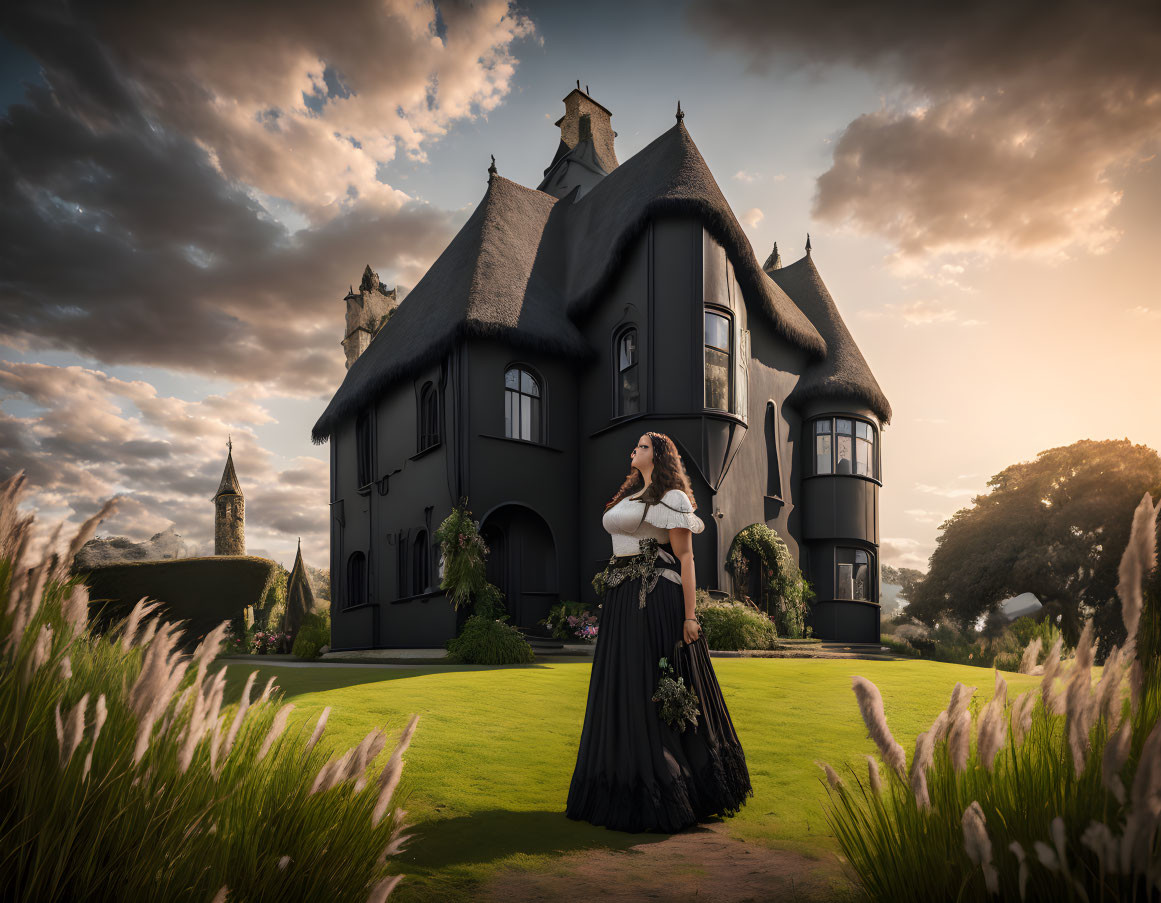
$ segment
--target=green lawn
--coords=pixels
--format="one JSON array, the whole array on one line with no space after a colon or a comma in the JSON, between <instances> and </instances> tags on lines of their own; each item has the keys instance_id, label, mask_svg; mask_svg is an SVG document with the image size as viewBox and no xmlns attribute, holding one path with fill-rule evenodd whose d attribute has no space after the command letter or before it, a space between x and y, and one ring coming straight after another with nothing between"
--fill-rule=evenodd
<instances>
[{"instance_id":1,"label":"green lawn","mask_svg":"<svg viewBox=\"0 0 1161 903\"><path fill-rule=\"evenodd\" d=\"M386 725L392 735L383 759L412 711L422 715L408 752L400 791L414 835L398 862L407 875L392 900L471 899L471 886L498 867L546 868L558 854L593 848L621 849L665 836L616 832L567 819L563 812L583 720L591 664L567 663L490 668L485 666L435 666L419 669L280 668L256 658L262 672L258 686L273 672L285 698L296 703L295 719L313 721L325 705L333 706L325 737L339 750L356 744L371 727ZM915 737L945 707L956 680L978 686L974 707L990 698L994 682L991 669L922 661L743 659L715 659L714 666L746 756L755 793L739 815L727 821L730 834L747 841L814 854L837 850L823 816L825 778L813 759L824 759L846 777L847 762L865 775L864 753L873 753L851 686L852 674L871 679L881 690L889 726L911 759ZM1008 673L1009 698L1039 683L1039 678ZM228 673L234 701L251 667L231 662Z\"/></svg>"}]
</instances>

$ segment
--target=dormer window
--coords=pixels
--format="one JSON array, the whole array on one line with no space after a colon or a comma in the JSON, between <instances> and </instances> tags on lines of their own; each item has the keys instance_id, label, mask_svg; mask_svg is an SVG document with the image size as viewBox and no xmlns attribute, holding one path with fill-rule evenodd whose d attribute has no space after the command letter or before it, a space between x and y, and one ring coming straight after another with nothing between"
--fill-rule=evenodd
<instances>
[{"instance_id":1,"label":"dormer window","mask_svg":"<svg viewBox=\"0 0 1161 903\"><path fill-rule=\"evenodd\" d=\"M522 367L510 367L505 374L505 437L541 442L541 407L542 395L540 382L530 370Z\"/></svg>"},{"instance_id":2,"label":"dormer window","mask_svg":"<svg viewBox=\"0 0 1161 903\"><path fill-rule=\"evenodd\" d=\"M617 342L617 364L616 379L617 385L616 416L640 413L640 384L638 354L638 332L636 328L629 328L622 332Z\"/></svg>"},{"instance_id":3,"label":"dormer window","mask_svg":"<svg viewBox=\"0 0 1161 903\"><path fill-rule=\"evenodd\" d=\"M870 422L850 417L819 418L813 422L813 474L859 475L879 479L877 456L875 452L875 428Z\"/></svg>"},{"instance_id":4,"label":"dormer window","mask_svg":"<svg viewBox=\"0 0 1161 903\"><path fill-rule=\"evenodd\" d=\"M728 411L730 403L731 341L730 319L722 313L706 309L704 315L704 406L708 409Z\"/></svg>"}]
</instances>

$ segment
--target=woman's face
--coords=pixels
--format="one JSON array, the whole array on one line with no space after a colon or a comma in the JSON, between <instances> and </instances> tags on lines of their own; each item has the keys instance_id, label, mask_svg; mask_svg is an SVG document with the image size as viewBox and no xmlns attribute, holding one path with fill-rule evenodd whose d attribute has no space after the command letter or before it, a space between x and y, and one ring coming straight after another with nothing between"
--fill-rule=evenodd
<instances>
[{"instance_id":1,"label":"woman's face","mask_svg":"<svg viewBox=\"0 0 1161 903\"><path fill-rule=\"evenodd\" d=\"M639 439L637 445L631 455L631 465L639 470L648 469L652 469L653 455L651 440L648 435L642 435Z\"/></svg>"}]
</instances>

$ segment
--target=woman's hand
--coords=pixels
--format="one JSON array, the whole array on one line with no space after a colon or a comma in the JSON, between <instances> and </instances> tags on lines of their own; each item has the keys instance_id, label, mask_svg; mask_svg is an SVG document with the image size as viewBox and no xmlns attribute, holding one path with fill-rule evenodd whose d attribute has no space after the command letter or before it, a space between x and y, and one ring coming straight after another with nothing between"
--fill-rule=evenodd
<instances>
[{"instance_id":1,"label":"woman's hand","mask_svg":"<svg viewBox=\"0 0 1161 903\"><path fill-rule=\"evenodd\" d=\"M688 619L684 621L683 630L685 643L688 644L695 642L700 637L701 631L701 625L695 620Z\"/></svg>"}]
</instances>

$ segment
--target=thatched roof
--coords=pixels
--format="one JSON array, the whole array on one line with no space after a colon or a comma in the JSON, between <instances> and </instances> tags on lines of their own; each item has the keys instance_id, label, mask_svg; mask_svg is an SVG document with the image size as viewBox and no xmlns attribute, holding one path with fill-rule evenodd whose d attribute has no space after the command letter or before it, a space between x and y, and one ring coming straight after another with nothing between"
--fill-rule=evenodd
<instances>
[{"instance_id":1,"label":"thatched roof","mask_svg":"<svg viewBox=\"0 0 1161 903\"><path fill-rule=\"evenodd\" d=\"M361 356L350 367L342 384L313 428L312 440L323 443L339 425L396 381L441 358L462 336L493 337L524 347L586 361L597 355L575 326L613 281L626 253L652 217L669 214L693 216L724 247L746 299L770 321L777 333L817 358L828 353L825 339L778 285L765 277L741 228L681 120L645 148L612 171L582 197L575 191L561 199L493 175L481 204Z\"/></svg>"},{"instance_id":2,"label":"thatched roof","mask_svg":"<svg viewBox=\"0 0 1161 903\"><path fill-rule=\"evenodd\" d=\"M826 341L828 350L826 358L809 366L786 401L793 405L812 398L822 397L860 400L868 405L885 425L891 419L891 407L844 323L809 253L789 266L767 269L767 276L781 287L806 314Z\"/></svg>"}]
</instances>

